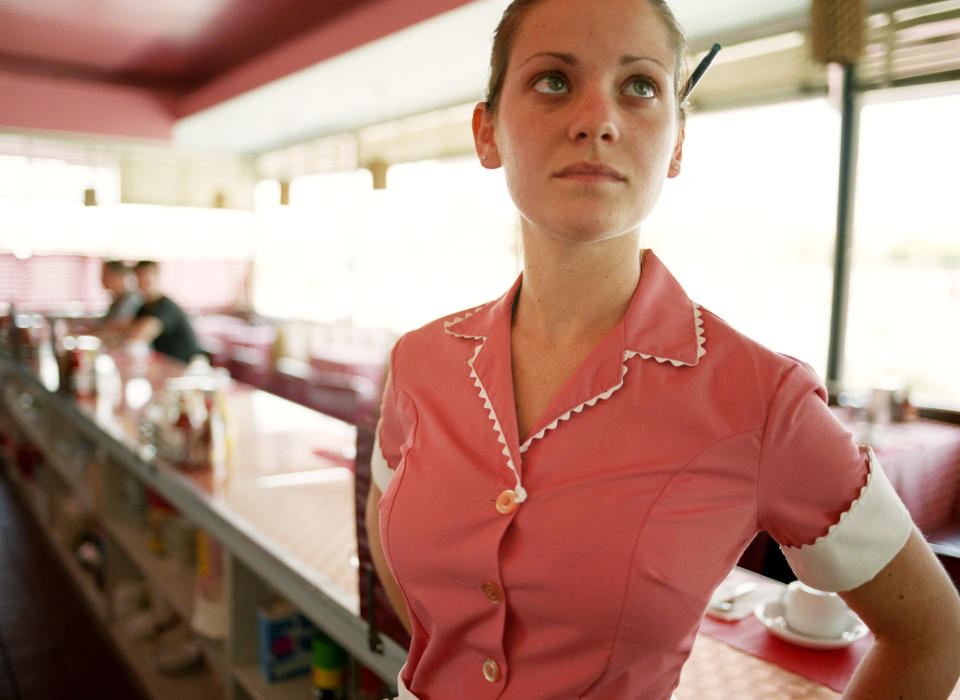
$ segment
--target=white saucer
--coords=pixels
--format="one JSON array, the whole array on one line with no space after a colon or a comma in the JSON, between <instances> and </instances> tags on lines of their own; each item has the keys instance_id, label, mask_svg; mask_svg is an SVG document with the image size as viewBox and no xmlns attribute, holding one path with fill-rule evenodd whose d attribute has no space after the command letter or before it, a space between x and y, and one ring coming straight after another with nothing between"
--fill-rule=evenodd
<instances>
[{"instance_id":1,"label":"white saucer","mask_svg":"<svg viewBox=\"0 0 960 700\"><path fill-rule=\"evenodd\" d=\"M754 613L761 623L775 636L785 641L805 648L826 650L843 648L864 637L868 632L867 626L852 612L847 612L847 624L842 633L836 637L823 637L808 635L797 631L788 626L785 620L782 600L777 599L760 604L755 608Z\"/></svg>"}]
</instances>

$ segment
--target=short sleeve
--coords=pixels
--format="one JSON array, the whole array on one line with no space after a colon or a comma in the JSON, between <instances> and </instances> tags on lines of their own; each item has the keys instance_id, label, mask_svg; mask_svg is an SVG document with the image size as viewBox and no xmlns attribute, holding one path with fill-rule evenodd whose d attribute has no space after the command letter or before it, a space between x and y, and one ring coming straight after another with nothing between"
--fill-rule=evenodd
<instances>
[{"instance_id":1,"label":"short sleeve","mask_svg":"<svg viewBox=\"0 0 960 700\"><path fill-rule=\"evenodd\" d=\"M812 370L798 362L785 373L773 397L764 431L758 477L760 523L780 545L795 574L808 585L822 590L839 591L851 589L870 580L902 549L912 528L912 520L871 451L857 445L826 404L826 391Z\"/></svg>"},{"instance_id":2,"label":"short sleeve","mask_svg":"<svg viewBox=\"0 0 960 700\"><path fill-rule=\"evenodd\" d=\"M381 423L378 424L371 461L371 471L373 480L379 491L383 493L387 488L394 472L383 454L379 436L382 425L382 418Z\"/></svg>"},{"instance_id":3,"label":"short sleeve","mask_svg":"<svg viewBox=\"0 0 960 700\"><path fill-rule=\"evenodd\" d=\"M377 427L371 465L371 471L374 482L381 493L385 493L394 474L402 459L407 444L411 441L416 421L416 412L409 398L398 386L396 358L399 346L399 342L392 352L390 367L384 390L380 419Z\"/></svg>"}]
</instances>

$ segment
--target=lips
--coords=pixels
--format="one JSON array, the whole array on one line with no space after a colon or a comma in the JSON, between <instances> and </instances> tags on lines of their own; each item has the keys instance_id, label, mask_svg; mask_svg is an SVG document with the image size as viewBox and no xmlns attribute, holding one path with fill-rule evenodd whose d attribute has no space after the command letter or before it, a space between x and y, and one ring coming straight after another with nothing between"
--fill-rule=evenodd
<instances>
[{"instance_id":1,"label":"lips","mask_svg":"<svg viewBox=\"0 0 960 700\"><path fill-rule=\"evenodd\" d=\"M602 181L606 180L619 181L626 181L627 178L617 170L609 166L599 163L580 162L567 166L556 173L556 177L574 179L580 179L592 181Z\"/></svg>"}]
</instances>

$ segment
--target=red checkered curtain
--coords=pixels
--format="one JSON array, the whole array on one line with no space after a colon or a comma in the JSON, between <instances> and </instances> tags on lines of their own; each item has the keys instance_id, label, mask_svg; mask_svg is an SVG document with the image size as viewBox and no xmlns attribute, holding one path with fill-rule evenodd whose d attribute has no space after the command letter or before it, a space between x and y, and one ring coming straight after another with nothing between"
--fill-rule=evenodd
<instances>
[{"instance_id":1,"label":"red checkered curtain","mask_svg":"<svg viewBox=\"0 0 960 700\"><path fill-rule=\"evenodd\" d=\"M23 295L21 274L20 273L19 260L11 254L0 255L0 302L18 304Z\"/></svg>"},{"instance_id":2,"label":"red checkered curtain","mask_svg":"<svg viewBox=\"0 0 960 700\"><path fill-rule=\"evenodd\" d=\"M26 311L51 311L74 310L95 313L101 312L107 306L107 296L100 283L101 259L78 255L43 255L20 259L11 254L2 254L0 258L0 299L16 304L18 309Z\"/></svg>"}]
</instances>

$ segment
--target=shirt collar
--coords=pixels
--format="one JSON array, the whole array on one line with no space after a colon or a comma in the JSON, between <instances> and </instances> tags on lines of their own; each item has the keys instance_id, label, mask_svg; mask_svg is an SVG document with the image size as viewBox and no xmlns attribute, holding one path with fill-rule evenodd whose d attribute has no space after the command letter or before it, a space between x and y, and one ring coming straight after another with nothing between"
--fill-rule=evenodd
<instances>
[{"instance_id":1,"label":"shirt collar","mask_svg":"<svg viewBox=\"0 0 960 700\"><path fill-rule=\"evenodd\" d=\"M705 342L699 308L689 299L679 283L651 250L645 250L640 280L622 323L625 351L678 366L694 366L705 353ZM514 300L522 282L522 274L507 292L499 299L451 318L444 323L445 332L458 337L485 339L498 323L510 322Z\"/></svg>"}]
</instances>

